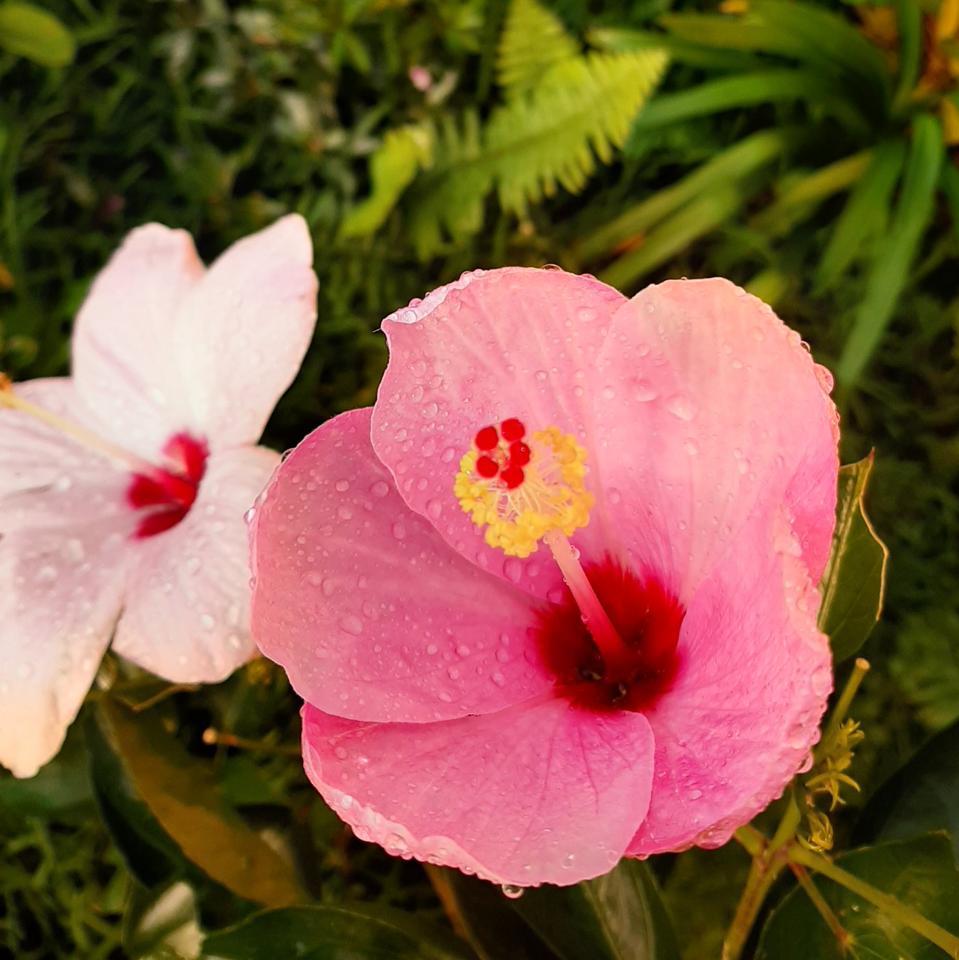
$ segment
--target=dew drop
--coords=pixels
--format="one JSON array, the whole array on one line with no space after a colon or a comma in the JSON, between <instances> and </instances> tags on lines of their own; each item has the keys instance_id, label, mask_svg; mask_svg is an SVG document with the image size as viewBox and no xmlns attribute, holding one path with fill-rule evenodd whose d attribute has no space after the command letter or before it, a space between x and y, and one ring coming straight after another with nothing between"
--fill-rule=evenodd
<instances>
[{"instance_id":1,"label":"dew drop","mask_svg":"<svg viewBox=\"0 0 959 960\"><path fill-rule=\"evenodd\" d=\"M666 408L669 412L681 420L688 421L692 420L695 414L695 409L693 403L686 397L682 395L675 395L667 401Z\"/></svg>"},{"instance_id":2,"label":"dew drop","mask_svg":"<svg viewBox=\"0 0 959 960\"><path fill-rule=\"evenodd\" d=\"M522 576L523 568L522 564L518 559L510 557L505 560L503 568L506 578L515 583L519 582Z\"/></svg>"},{"instance_id":3,"label":"dew drop","mask_svg":"<svg viewBox=\"0 0 959 960\"><path fill-rule=\"evenodd\" d=\"M361 635L363 628L363 624L361 619L354 615L346 615L340 619L340 626L345 632L355 636Z\"/></svg>"},{"instance_id":4,"label":"dew drop","mask_svg":"<svg viewBox=\"0 0 959 960\"><path fill-rule=\"evenodd\" d=\"M524 894L524 888L521 886L509 884L504 884L500 887L504 896L510 899L518 899Z\"/></svg>"},{"instance_id":5,"label":"dew drop","mask_svg":"<svg viewBox=\"0 0 959 960\"><path fill-rule=\"evenodd\" d=\"M601 394L604 399L608 400L612 400L615 396L615 390L611 386L607 386L602 389Z\"/></svg>"},{"instance_id":6,"label":"dew drop","mask_svg":"<svg viewBox=\"0 0 959 960\"><path fill-rule=\"evenodd\" d=\"M389 492L389 486L384 480L377 480L370 488L370 492L376 497L381 498L386 497Z\"/></svg>"},{"instance_id":7,"label":"dew drop","mask_svg":"<svg viewBox=\"0 0 959 960\"><path fill-rule=\"evenodd\" d=\"M640 378L635 384L632 395L634 399L640 402L649 402L657 398L658 393L649 381Z\"/></svg>"},{"instance_id":8,"label":"dew drop","mask_svg":"<svg viewBox=\"0 0 959 960\"><path fill-rule=\"evenodd\" d=\"M405 525L402 521L396 521L392 526L392 533L395 539L401 541L405 539L407 532Z\"/></svg>"},{"instance_id":9,"label":"dew drop","mask_svg":"<svg viewBox=\"0 0 959 960\"><path fill-rule=\"evenodd\" d=\"M336 482L335 486L336 492L346 492L349 488L350 484L348 480L345 479L341 479Z\"/></svg>"}]
</instances>

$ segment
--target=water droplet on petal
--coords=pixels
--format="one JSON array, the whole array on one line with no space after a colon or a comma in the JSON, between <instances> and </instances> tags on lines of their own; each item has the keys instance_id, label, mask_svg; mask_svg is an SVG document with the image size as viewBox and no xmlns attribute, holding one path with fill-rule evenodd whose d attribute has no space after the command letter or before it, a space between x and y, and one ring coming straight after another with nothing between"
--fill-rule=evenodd
<instances>
[{"instance_id":1,"label":"water droplet on petal","mask_svg":"<svg viewBox=\"0 0 959 960\"><path fill-rule=\"evenodd\" d=\"M361 635L363 629L363 623L361 619L354 615L346 615L340 619L340 626L345 632L355 636Z\"/></svg>"},{"instance_id":2,"label":"water droplet on petal","mask_svg":"<svg viewBox=\"0 0 959 960\"><path fill-rule=\"evenodd\" d=\"M695 408L692 402L689 398L682 395L675 395L667 401L666 408L669 412L681 420L688 421L692 420L695 414Z\"/></svg>"},{"instance_id":3,"label":"water droplet on petal","mask_svg":"<svg viewBox=\"0 0 959 960\"><path fill-rule=\"evenodd\" d=\"M524 894L524 888L521 886L509 884L503 884L501 888L503 895L510 899L518 899Z\"/></svg>"},{"instance_id":4,"label":"water droplet on petal","mask_svg":"<svg viewBox=\"0 0 959 960\"><path fill-rule=\"evenodd\" d=\"M372 484L370 491L375 497L382 498L386 496L389 492L389 486L384 480L379 480Z\"/></svg>"}]
</instances>

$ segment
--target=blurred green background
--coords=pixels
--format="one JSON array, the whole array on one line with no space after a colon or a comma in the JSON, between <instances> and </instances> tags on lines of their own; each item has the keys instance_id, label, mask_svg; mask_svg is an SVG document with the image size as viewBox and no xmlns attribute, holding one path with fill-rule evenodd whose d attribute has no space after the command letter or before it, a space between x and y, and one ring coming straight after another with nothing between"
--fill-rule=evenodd
<instances>
[{"instance_id":1,"label":"blurred green background","mask_svg":"<svg viewBox=\"0 0 959 960\"><path fill-rule=\"evenodd\" d=\"M377 327L382 316L471 267L551 263L599 276L629 293L664 277L725 275L766 299L837 375L845 462L878 451L869 512L892 553L886 612L864 651L874 666L854 711L868 734L853 771L869 791L927 735L959 718L959 166L959 3L905 0L893 5L729 0L720 8L667 0L249 0L48 0L39 8L0 1L0 367L17 380L66 371L71 320L92 276L131 227L153 220L191 230L206 259L289 210L303 213L313 232L320 289L317 336L299 377L270 423L266 441L283 450L333 413L371 402L387 355ZM149 900L129 874L155 888L185 875L175 856L154 876L117 849L104 782L103 730L79 721L61 758L32 783L0 779L0 955L108 957L137 955L135 923ZM210 765L231 804L293 843L313 894L330 903L348 897L440 912L420 870L353 841L306 787L296 758L297 708L281 676L258 663L215 690L171 693L124 673L133 703L167 693L156 709L171 737ZM724 850L703 871L701 854L685 855L661 870L670 905L711 902L680 930L689 957L713 957L742 855ZM239 908L212 887L199 899L203 917L234 918Z\"/></svg>"}]
</instances>

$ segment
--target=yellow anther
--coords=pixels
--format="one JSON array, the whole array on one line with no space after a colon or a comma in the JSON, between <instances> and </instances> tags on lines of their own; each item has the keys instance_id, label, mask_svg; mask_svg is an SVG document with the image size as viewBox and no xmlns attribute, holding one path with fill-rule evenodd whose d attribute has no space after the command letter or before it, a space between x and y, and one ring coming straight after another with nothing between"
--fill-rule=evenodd
<instances>
[{"instance_id":1,"label":"yellow anther","mask_svg":"<svg viewBox=\"0 0 959 960\"><path fill-rule=\"evenodd\" d=\"M522 481L511 488L499 475L489 478L480 476L476 468L481 452L474 448L463 456L454 484L454 492L461 507L479 527L486 527L485 540L492 547L500 549L509 556L526 557L535 551L540 540L551 531L558 531L569 537L576 530L587 525L594 498L585 486L586 452L573 438L553 426L532 435L529 441L530 459L522 468Z\"/></svg>"}]
</instances>

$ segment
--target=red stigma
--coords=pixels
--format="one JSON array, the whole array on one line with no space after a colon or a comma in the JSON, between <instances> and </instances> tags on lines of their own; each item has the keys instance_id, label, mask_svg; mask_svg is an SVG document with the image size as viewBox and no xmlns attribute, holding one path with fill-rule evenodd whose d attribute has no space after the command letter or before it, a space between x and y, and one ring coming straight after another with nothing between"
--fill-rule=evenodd
<instances>
[{"instance_id":1,"label":"red stigma","mask_svg":"<svg viewBox=\"0 0 959 960\"><path fill-rule=\"evenodd\" d=\"M171 529L186 516L196 499L200 482L204 476L208 451L206 444L185 433L179 433L170 438L163 447L164 459L172 465L170 469L158 468L151 472L133 474L126 494L128 506L138 511L153 508L141 518L134 535L139 540Z\"/></svg>"},{"instance_id":2,"label":"red stigma","mask_svg":"<svg viewBox=\"0 0 959 960\"><path fill-rule=\"evenodd\" d=\"M521 485L525 478L522 468L511 464L503 469L500 473L500 477L507 489L511 490Z\"/></svg>"},{"instance_id":3,"label":"red stigma","mask_svg":"<svg viewBox=\"0 0 959 960\"><path fill-rule=\"evenodd\" d=\"M526 432L525 426L518 418L510 418L503 421L500 426L503 439L508 443L519 441L524 437Z\"/></svg>"},{"instance_id":4,"label":"red stigma","mask_svg":"<svg viewBox=\"0 0 959 960\"><path fill-rule=\"evenodd\" d=\"M529 446L525 443L521 441L516 441L511 444L509 458L511 466L522 467L528 464L531 458L531 451Z\"/></svg>"},{"instance_id":5,"label":"red stigma","mask_svg":"<svg viewBox=\"0 0 959 960\"><path fill-rule=\"evenodd\" d=\"M478 431L474 439L474 443L479 450L488 451L495 449L499 442L499 436L495 426L487 426Z\"/></svg>"},{"instance_id":6,"label":"red stigma","mask_svg":"<svg viewBox=\"0 0 959 960\"><path fill-rule=\"evenodd\" d=\"M486 455L482 455L477 459L476 466L476 470L479 475L485 479L490 479L496 476L499 472L499 466L493 458Z\"/></svg>"}]
</instances>

